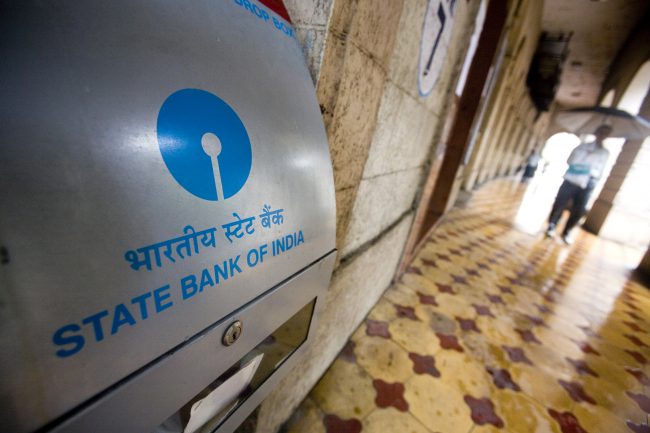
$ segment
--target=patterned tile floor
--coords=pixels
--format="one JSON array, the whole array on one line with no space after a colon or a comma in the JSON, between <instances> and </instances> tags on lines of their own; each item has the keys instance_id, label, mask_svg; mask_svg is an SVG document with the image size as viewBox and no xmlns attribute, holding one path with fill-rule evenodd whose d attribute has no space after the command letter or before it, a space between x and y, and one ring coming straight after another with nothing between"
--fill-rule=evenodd
<instances>
[{"instance_id":1,"label":"patterned tile floor","mask_svg":"<svg viewBox=\"0 0 650 433\"><path fill-rule=\"evenodd\" d=\"M513 222L522 211L519 205L531 189L510 181L496 181L479 190L465 208L452 210L433 234L401 280L389 288L356 331L333 364L284 428L288 433L430 433L547 432L580 433L650 432L650 290L629 278L629 265L639 258L638 253L581 232L572 247L514 228Z\"/></svg>"}]
</instances>

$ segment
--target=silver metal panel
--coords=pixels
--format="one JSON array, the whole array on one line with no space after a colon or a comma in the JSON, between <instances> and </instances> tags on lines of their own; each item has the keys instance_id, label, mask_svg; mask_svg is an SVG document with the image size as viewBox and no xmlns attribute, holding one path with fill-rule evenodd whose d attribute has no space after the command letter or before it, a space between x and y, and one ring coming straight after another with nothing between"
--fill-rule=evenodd
<instances>
[{"instance_id":1,"label":"silver metal panel","mask_svg":"<svg viewBox=\"0 0 650 433\"><path fill-rule=\"evenodd\" d=\"M331 254L293 278L263 298L255 301L209 330L178 351L171 354L120 386L53 429L51 433L145 433L151 431L218 376L266 337L265 330L274 329L305 304L325 291L334 264L335 254ZM232 431L272 388L272 387L293 365L307 345L303 344L282 366L280 371L272 376L237 412L232 415L219 431ZM237 319L243 322L245 331L237 342L226 350L222 350L221 337L231 322ZM320 310L319 305L314 314L315 319Z\"/></svg>"},{"instance_id":2,"label":"silver metal panel","mask_svg":"<svg viewBox=\"0 0 650 433\"><path fill-rule=\"evenodd\" d=\"M3 431L28 432L40 427L116 383L332 250L335 245L335 209L331 165L320 113L302 53L288 23L255 1L123 1L3 2L0 14L0 121L0 245L6 249L0 269L0 413ZM221 141L219 188L213 159L197 150L202 132L214 133ZM132 269L128 254L156 244L161 266L152 256L151 268ZM234 213L243 219L254 217L249 232L227 240L223 225L237 220ZM283 209L283 221L262 226L263 206L271 210ZM267 244L264 262L246 264L247 254ZM214 264L227 268L229 278L215 284ZM273 256L272 242L279 239L293 247ZM192 274L196 279L196 295L184 299L192 290ZM197 232L208 230L203 236L193 237L189 225ZM184 249L183 241L197 241ZM215 247L208 240L215 233Z\"/></svg>"}]
</instances>

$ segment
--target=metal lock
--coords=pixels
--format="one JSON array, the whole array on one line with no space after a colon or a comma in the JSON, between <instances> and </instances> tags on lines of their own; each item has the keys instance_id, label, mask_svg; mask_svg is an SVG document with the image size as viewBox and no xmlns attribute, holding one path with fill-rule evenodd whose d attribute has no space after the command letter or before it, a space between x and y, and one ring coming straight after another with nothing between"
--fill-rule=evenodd
<instances>
[{"instance_id":1,"label":"metal lock","mask_svg":"<svg viewBox=\"0 0 650 433\"><path fill-rule=\"evenodd\" d=\"M226 330L223 335L222 342L225 346L229 346L233 344L238 340L242 333L243 329L242 322L238 320L234 321Z\"/></svg>"}]
</instances>

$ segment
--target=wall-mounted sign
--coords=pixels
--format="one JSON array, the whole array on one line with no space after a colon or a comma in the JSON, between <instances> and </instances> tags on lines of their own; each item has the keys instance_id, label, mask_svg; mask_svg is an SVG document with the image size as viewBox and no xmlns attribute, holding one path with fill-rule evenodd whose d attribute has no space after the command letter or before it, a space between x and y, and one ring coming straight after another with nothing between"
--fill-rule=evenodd
<instances>
[{"instance_id":1,"label":"wall-mounted sign","mask_svg":"<svg viewBox=\"0 0 650 433\"><path fill-rule=\"evenodd\" d=\"M322 118L305 60L281 1L239 0L147 3L118 0L107 3L68 1L55 5L23 0L0 13L0 53L9 67L0 69L0 246L3 253L0 269L0 430L17 433L44 432L148 432L212 381L315 297L328 281L322 262L335 249L335 206L332 167ZM238 320L250 309L241 338L229 348L221 344L222 322ZM147 382L164 364L174 371L163 379ZM106 405L110 399L121 402L120 410L138 410L132 416ZM201 346L216 331L218 344ZM93 425L78 424L92 415Z\"/></svg>"},{"instance_id":2,"label":"wall-mounted sign","mask_svg":"<svg viewBox=\"0 0 650 433\"><path fill-rule=\"evenodd\" d=\"M456 0L429 0L424 20L420 48L420 55L418 69L418 82L419 92L421 96L426 96L431 92L437 81L440 74L447 51L451 35L456 4Z\"/></svg>"}]
</instances>

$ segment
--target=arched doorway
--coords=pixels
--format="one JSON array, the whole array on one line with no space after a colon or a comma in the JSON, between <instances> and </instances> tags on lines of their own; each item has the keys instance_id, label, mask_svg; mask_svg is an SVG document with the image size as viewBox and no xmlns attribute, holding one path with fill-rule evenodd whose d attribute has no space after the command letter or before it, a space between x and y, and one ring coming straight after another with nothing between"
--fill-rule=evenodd
<instances>
[{"instance_id":1,"label":"arched doorway","mask_svg":"<svg viewBox=\"0 0 650 433\"><path fill-rule=\"evenodd\" d=\"M600 206L609 205L609 209L600 227L599 235L605 238L619 242L632 247L646 248L650 241L650 203L647 199L647 187L650 183L650 140L646 138L645 142L633 141L626 142L620 159L612 172L612 182L608 181L598 199ZM646 61L639 69L621 97L617 107L633 114L640 114L646 117L650 114L650 103L648 103L648 90L650 86L650 61Z\"/></svg>"}]
</instances>

